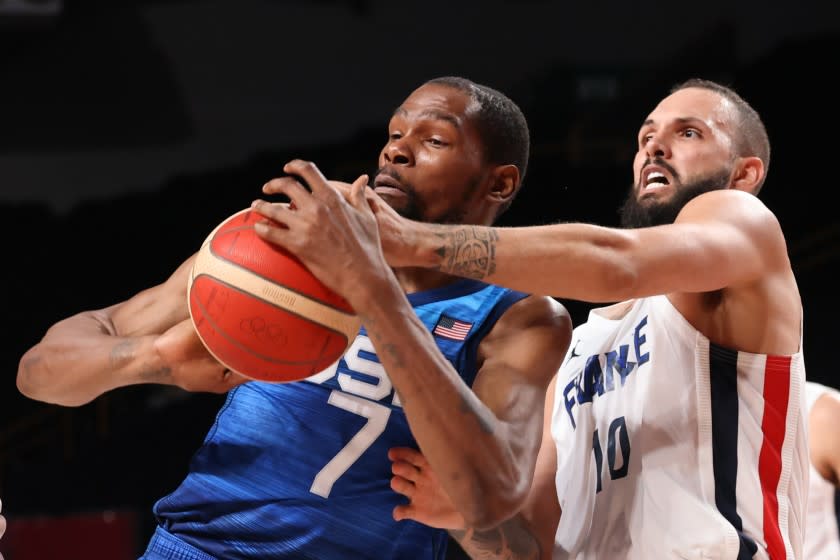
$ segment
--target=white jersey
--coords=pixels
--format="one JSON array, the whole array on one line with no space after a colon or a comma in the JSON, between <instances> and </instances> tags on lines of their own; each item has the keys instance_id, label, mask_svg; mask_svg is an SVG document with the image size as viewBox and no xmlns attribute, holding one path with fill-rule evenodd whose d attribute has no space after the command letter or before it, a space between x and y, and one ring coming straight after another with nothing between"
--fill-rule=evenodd
<instances>
[{"instance_id":1,"label":"white jersey","mask_svg":"<svg viewBox=\"0 0 840 560\"><path fill-rule=\"evenodd\" d=\"M834 485L825 479L811 464L810 471L808 497L808 503L805 526L804 559L809 560L840 560L840 534L838 530L838 519L835 504L836 489ZM809 414L816 400L824 394L830 393L840 397L840 392L832 388L813 382L806 382L805 386L806 392L807 410Z\"/></svg>"},{"instance_id":2,"label":"white jersey","mask_svg":"<svg viewBox=\"0 0 840 560\"><path fill-rule=\"evenodd\" d=\"M555 540L554 558L584 560L740 559L801 559L808 471L807 437L804 413L804 367L802 350L791 356L768 356L730 350L714 344L690 325L665 296L654 296L605 308L621 318L606 319L602 309L591 311L588 321L575 329L570 350L559 372L551 423L558 456L556 484L562 513Z\"/></svg>"}]
</instances>

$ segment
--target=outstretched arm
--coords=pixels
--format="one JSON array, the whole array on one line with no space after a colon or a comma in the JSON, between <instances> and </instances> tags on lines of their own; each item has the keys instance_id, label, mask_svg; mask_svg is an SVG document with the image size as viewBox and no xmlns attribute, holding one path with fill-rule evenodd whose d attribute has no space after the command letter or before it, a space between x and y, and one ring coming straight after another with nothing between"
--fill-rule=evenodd
<instances>
[{"instance_id":1,"label":"outstretched arm","mask_svg":"<svg viewBox=\"0 0 840 560\"><path fill-rule=\"evenodd\" d=\"M480 368L472 391L439 350L430 332L417 316L381 252L375 220L363 194L364 178L357 182L349 203L334 189L311 163L298 161L287 164L284 171L303 177L312 189L312 194L290 178L274 180L266 188L266 192L281 192L291 198L294 208L257 201L255 210L286 227L264 224L256 229L264 239L279 244L298 256L316 276L349 301L360 317L397 392L415 438L447 491L472 527L491 527L516 512L527 495L540 439L542 405L548 383L564 357L571 334L571 322L565 310L554 299L528 297L512 306L482 342L479 351Z\"/></svg>"},{"instance_id":2,"label":"outstretched arm","mask_svg":"<svg viewBox=\"0 0 840 560\"><path fill-rule=\"evenodd\" d=\"M466 277L475 278L529 292L593 302L609 302L672 292L708 292L735 285L744 285L787 265L787 252L779 224L771 212L753 195L732 189L709 192L695 198L685 206L673 224L637 229L620 229L573 223L529 227L501 228L467 225L438 225L409 221L399 216L371 191L366 194L376 212L382 238L382 245L389 263L395 266L420 266Z\"/></svg>"},{"instance_id":3,"label":"outstretched arm","mask_svg":"<svg viewBox=\"0 0 840 560\"><path fill-rule=\"evenodd\" d=\"M25 353L18 364L17 385L22 394L32 399L68 406L83 405L105 392L118 387L143 383L174 384L189 390L222 392L245 380L239 376L230 374L206 352L191 325L186 302L187 278L192 265L192 258L181 265L164 283L141 292L124 302L102 309L82 312L58 322L48 329L43 339Z\"/></svg>"}]
</instances>

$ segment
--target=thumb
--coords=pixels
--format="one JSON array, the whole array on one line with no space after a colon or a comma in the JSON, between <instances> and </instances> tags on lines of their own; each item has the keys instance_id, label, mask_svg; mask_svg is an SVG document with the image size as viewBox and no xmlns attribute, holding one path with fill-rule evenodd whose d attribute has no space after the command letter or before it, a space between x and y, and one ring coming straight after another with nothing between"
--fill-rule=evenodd
<instances>
[{"instance_id":1,"label":"thumb","mask_svg":"<svg viewBox=\"0 0 840 560\"><path fill-rule=\"evenodd\" d=\"M369 177L367 174L361 174L351 185L349 200L354 207L361 210L368 206L368 205L365 199L365 189L368 183Z\"/></svg>"},{"instance_id":2,"label":"thumb","mask_svg":"<svg viewBox=\"0 0 840 560\"><path fill-rule=\"evenodd\" d=\"M392 512L392 516L395 521L400 521L404 520L413 519L410 505L397 505Z\"/></svg>"},{"instance_id":3,"label":"thumb","mask_svg":"<svg viewBox=\"0 0 840 560\"><path fill-rule=\"evenodd\" d=\"M379 211L381 199L377 196L373 189L369 185L365 190L365 194L368 203L373 212L376 213Z\"/></svg>"}]
</instances>

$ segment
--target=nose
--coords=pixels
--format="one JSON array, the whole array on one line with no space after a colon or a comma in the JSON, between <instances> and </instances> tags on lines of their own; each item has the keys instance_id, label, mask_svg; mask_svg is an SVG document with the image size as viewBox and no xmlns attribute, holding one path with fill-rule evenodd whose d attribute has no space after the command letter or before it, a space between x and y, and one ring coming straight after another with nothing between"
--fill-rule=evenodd
<instances>
[{"instance_id":1,"label":"nose","mask_svg":"<svg viewBox=\"0 0 840 560\"><path fill-rule=\"evenodd\" d=\"M659 134L653 134L647 141L644 147L645 151L649 158L666 158L670 157L670 150Z\"/></svg>"},{"instance_id":2,"label":"nose","mask_svg":"<svg viewBox=\"0 0 840 560\"><path fill-rule=\"evenodd\" d=\"M383 156L385 161L393 165L401 165L408 166L413 165L414 161L413 154L406 140L403 136L402 138L390 139L388 143L383 150Z\"/></svg>"}]
</instances>

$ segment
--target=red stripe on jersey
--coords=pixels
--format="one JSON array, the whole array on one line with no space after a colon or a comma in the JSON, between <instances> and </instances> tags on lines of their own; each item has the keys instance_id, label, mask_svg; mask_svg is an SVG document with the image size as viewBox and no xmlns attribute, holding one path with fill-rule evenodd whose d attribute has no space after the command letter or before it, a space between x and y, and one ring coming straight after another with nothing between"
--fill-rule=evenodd
<instances>
[{"instance_id":1,"label":"red stripe on jersey","mask_svg":"<svg viewBox=\"0 0 840 560\"><path fill-rule=\"evenodd\" d=\"M782 560L787 558L785 546L779 525L779 509L777 490L782 468L781 457L785 436L790 384L790 371L791 357L768 356L766 360L763 392L764 408L762 423L763 441L759 458L759 473L763 496L763 530L769 556L771 560Z\"/></svg>"}]
</instances>

